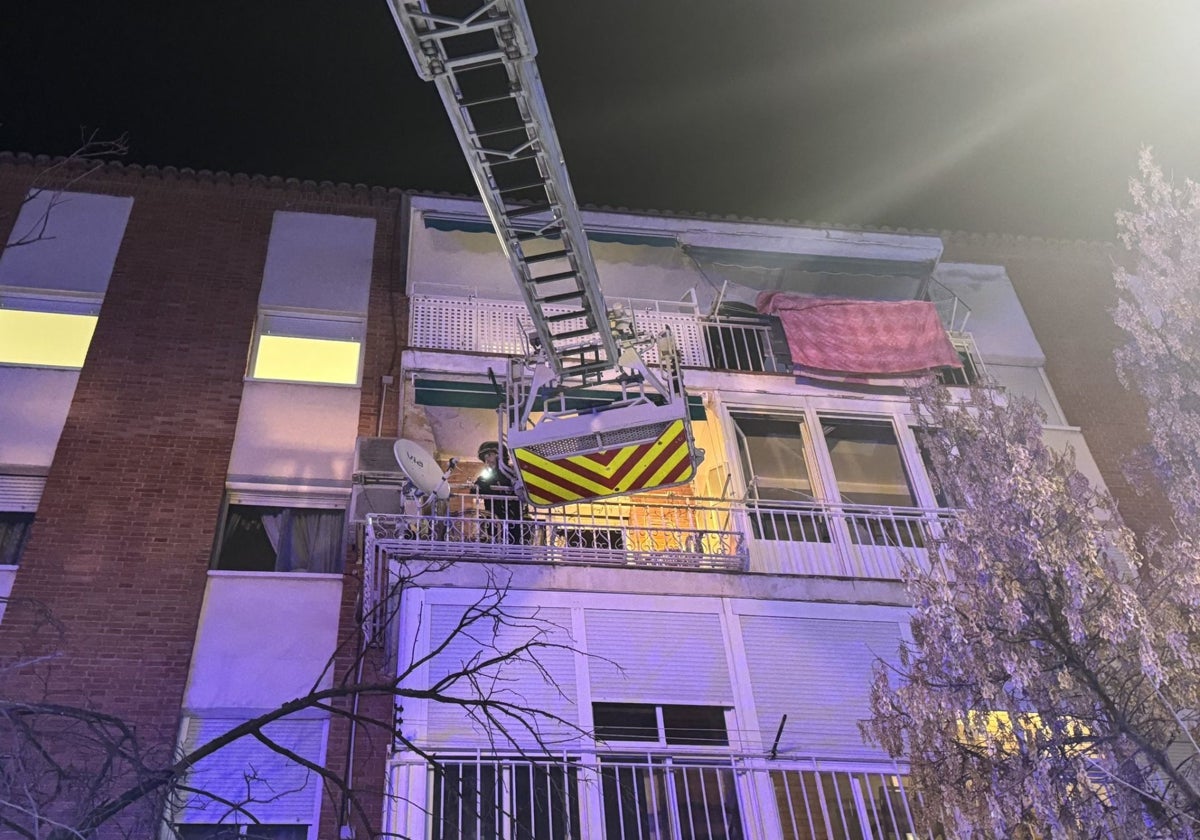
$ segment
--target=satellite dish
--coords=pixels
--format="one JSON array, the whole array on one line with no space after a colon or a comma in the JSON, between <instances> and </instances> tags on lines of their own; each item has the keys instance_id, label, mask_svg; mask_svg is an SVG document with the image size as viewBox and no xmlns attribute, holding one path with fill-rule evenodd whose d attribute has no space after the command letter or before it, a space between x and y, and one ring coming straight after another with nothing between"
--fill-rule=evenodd
<instances>
[{"instance_id":1,"label":"satellite dish","mask_svg":"<svg viewBox=\"0 0 1200 840\"><path fill-rule=\"evenodd\" d=\"M415 442L405 439L398 439L395 443L393 449L396 460L401 470L408 479L422 494L444 500L450 497L450 489L447 479L448 473L444 473L432 455Z\"/></svg>"}]
</instances>

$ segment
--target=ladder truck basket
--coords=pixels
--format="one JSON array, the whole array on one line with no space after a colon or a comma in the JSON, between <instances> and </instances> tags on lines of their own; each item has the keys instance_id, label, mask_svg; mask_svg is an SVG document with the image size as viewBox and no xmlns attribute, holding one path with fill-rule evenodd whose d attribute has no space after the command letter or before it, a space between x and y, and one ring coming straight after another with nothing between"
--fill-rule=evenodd
<instances>
[{"instance_id":1,"label":"ladder truck basket","mask_svg":"<svg viewBox=\"0 0 1200 840\"><path fill-rule=\"evenodd\" d=\"M506 440L524 497L534 506L548 506L579 502L679 485L692 481L701 458L692 441L686 396L680 394L660 405L644 395L583 410L544 413L539 421L525 430L508 429Z\"/></svg>"}]
</instances>

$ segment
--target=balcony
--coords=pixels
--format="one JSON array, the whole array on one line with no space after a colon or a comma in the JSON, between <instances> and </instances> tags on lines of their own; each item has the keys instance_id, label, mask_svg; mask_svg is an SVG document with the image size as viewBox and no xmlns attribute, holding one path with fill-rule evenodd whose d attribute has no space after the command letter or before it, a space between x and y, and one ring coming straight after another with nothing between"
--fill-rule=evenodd
<instances>
[{"instance_id":1,"label":"balcony","mask_svg":"<svg viewBox=\"0 0 1200 840\"><path fill-rule=\"evenodd\" d=\"M364 563L371 608L382 600L392 563L410 560L540 563L706 572L741 572L884 580L900 580L905 561L926 562L928 548L952 518L952 510L805 502L801 503L763 502L652 494L523 512L511 497L478 495L462 486L434 510L410 500L404 513L366 515Z\"/></svg>"},{"instance_id":2,"label":"balcony","mask_svg":"<svg viewBox=\"0 0 1200 840\"><path fill-rule=\"evenodd\" d=\"M674 334L684 366L706 369L754 372L791 372L792 368L781 334L777 336L768 317L749 314L703 316L694 300L672 301L627 298L608 300L609 305L623 308L637 331L653 334L669 328ZM448 287L435 290L431 287L410 296L409 341L414 348L511 356L526 356L533 326L523 302L480 298L471 289ZM971 337L964 330L970 311L946 289L930 289L932 300L954 344L974 372L982 369ZM547 314L566 314L572 308L547 306ZM564 327L583 327L583 323L566 322ZM657 361L651 350L650 361Z\"/></svg>"},{"instance_id":3,"label":"balcony","mask_svg":"<svg viewBox=\"0 0 1200 840\"><path fill-rule=\"evenodd\" d=\"M590 837L618 840L730 840L735 837L750 840L848 840L917 837L903 772L893 764L876 763L848 766L822 760L776 761L728 756L674 756L651 753L639 755L565 755L539 761L483 755L438 755L437 767L416 758L392 764L393 786L418 793L392 813L390 830L406 836L423 836L435 840L464 837L522 837L531 840Z\"/></svg>"}]
</instances>

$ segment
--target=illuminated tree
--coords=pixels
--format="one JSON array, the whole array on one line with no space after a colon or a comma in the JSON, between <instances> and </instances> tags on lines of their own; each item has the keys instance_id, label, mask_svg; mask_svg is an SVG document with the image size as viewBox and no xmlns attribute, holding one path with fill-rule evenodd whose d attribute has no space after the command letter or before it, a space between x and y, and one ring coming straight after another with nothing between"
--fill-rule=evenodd
<instances>
[{"instance_id":1,"label":"illuminated tree","mask_svg":"<svg viewBox=\"0 0 1200 840\"><path fill-rule=\"evenodd\" d=\"M1111 499L1091 488L1068 453L1053 452L1042 440L1042 417L1035 405L984 387L962 400L940 386L924 386L914 396L936 485L962 515L938 534L925 567L911 562L906 585L913 599L912 642L903 649L898 672L879 669L872 694L874 718L863 725L865 735L909 762L923 820L951 837L1124 838L1200 836L1200 677L1200 567L1195 544L1200 535L1200 303L1200 190L1190 182L1180 189L1169 185L1146 154L1133 189L1135 209L1119 217L1137 268L1116 275L1124 296L1115 316L1132 340L1117 356L1122 374L1149 402L1153 474L1169 497L1176 533L1157 533L1140 545L1120 521Z\"/></svg>"}]
</instances>

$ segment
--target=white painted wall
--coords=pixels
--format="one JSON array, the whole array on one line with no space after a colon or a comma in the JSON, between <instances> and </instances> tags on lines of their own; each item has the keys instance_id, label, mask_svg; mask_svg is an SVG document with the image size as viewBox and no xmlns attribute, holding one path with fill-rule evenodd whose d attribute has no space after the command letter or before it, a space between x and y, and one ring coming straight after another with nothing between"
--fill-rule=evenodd
<instances>
[{"instance_id":1,"label":"white painted wall","mask_svg":"<svg viewBox=\"0 0 1200 840\"><path fill-rule=\"evenodd\" d=\"M0 286L103 294L106 289L133 203L133 198L70 192L42 191L32 195L22 207L9 239L11 243L38 233L44 221L45 226L38 241L5 250L0 258Z\"/></svg>"},{"instance_id":2,"label":"white painted wall","mask_svg":"<svg viewBox=\"0 0 1200 840\"><path fill-rule=\"evenodd\" d=\"M342 588L341 575L249 573L210 571L196 638L184 705L188 709L270 708L311 691L315 685L329 687L333 675L324 670L335 649Z\"/></svg>"},{"instance_id":3,"label":"white painted wall","mask_svg":"<svg viewBox=\"0 0 1200 840\"><path fill-rule=\"evenodd\" d=\"M971 313L967 328L972 334L985 363L990 363L1037 367L1045 364L1045 356L1026 317L1016 293L1003 267L960 263L942 263L935 269L934 278L946 286L970 308Z\"/></svg>"},{"instance_id":4,"label":"white painted wall","mask_svg":"<svg viewBox=\"0 0 1200 840\"><path fill-rule=\"evenodd\" d=\"M79 377L79 371L25 367L0 366L0 415L0 464L45 467L49 467L65 422Z\"/></svg>"},{"instance_id":5,"label":"white painted wall","mask_svg":"<svg viewBox=\"0 0 1200 840\"><path fill-rule=\"evenodd\" d=\"M1044 431L1044 439L1049 446L1059 451L1065 451L1069 448L1074 451L1076 462L1076 467L1091 483L1095 488L1104 489L1105 485L1097 465L1089 450L1082 431L1074 427L1046 427Z\"/></svg>"},{"instance_id":6,"label":"white painted wall","mask_svg":"<svg viewBox=\"0 0 1200 840\"><path fill-rule=\"evenodd\" d=\"M360 389L334 386L246 381L244 388L229 469L230 476L249 477L267 477L279 480L311 479L348 481L351 476L361 397Z\"/></svg>"}]
</instances>

